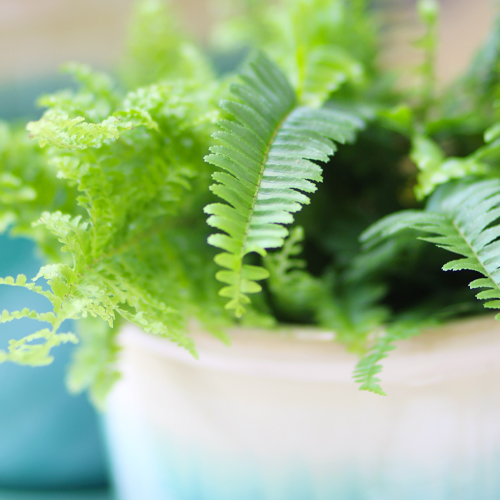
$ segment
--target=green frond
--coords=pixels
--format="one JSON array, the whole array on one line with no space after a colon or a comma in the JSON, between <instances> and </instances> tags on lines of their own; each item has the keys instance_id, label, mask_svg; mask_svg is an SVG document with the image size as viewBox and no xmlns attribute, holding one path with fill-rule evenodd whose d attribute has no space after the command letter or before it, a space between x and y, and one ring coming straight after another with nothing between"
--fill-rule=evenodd
<instances>
[{"instance_id":1,"label":"green frond","mask_svg":"<svg viewBox=\"0 0 500 500\"><path fill-rule=\"evenodd\" d=\"M264 255L267 249L281 247L289 231L282 225L293 223L293 214L310 201L306 193L313 193L316 189L315 183L322 181L321 168L310 160L325 161L337 150L334 141L342 143L353 140L357 129L363 126L361 120L339 112L298 107L295 93L279 68L262 54L258 54L250 62L241 76L242 83L233 85L230 91L241 101L226 101L221 105L236 121L220 121L221 131L214 135L221 144L211 148L212 153L205 160L227 172L217 172L212 176L216 182L210 189L228 204L217 203L207 206L204 211L209 214L208 224L224 232L209 237L209 243L225 251L215 261L226 270L218 272L217 279L227 285L219 293L231 299L227 305L240 318L250 301L248 294L260 292L261 286L256 282L269 276L265 269L243 263L244 256L253 252Z\"/></svg>"},{"instance_id":2,"label":"green frond","mask_svg":"<svg viewBox=\"0 0 500 500\"><path fill-rule=\"evenodd\" d=\"M324 104L333 93L340 88L341 85L347 82L359 83L362 82L364 75L364 68L362 64L355 59L348 53L338 46L320 45L312 49L305 60L298 62L299 68L300 81L298 83L297 92L299 100L301 104L313 107L319 107Z\"/></svg>"},{"instance_id":3,"label":"green frond","mask_svg":"<svg viewBox=\"0 0 500 500\"><path fill-rule=\"evenodd\" d=\"M394 214L379 221L365 232L361 238L367 245L372 245L402 230L410 228L429 234L423 239L462 257L445 264L443 270L471 270L482 274L483 278L474 281L470 284L470 288L485 288L486 290L475 295L481 300L488 300L483 304L487 308L500 308L500 217L500 180L496 179L468 184L461 184L435 193L435 199L431 198L427 212L407 211Z\"/></svg>"},{"instance_id":4,"label":"green frond","mask_svg":"<svg viewBox=\"0 0 500 500\"><path fill-rule=\"evenodd\" d=\"M24 310L18 311L14 311L10 312L4 309L0 317L0 323L4 323L9 322L16 319L20 319L24 318L33 319L43 322L47 322L51 324L55 324L56 317L53 312L43 313L39 313L36 311L30 310L27 308L22 309Z\"/></svg>"},{"instance_id":5,"label":"green frond","mask_svg":"<svg viewBox=\"0 0 500 500\"><path fill-rule=\"evenodd\" d=\"M48 144L61 148L81 150L82 149L99 147L107 140L116 140L122 131L131 129L141 125L147 128L157 128L156 124L146 112L136 110L118 112L98 124L86 122L84 117L71 118L66 114L61 114L51 111L47 112L38 122L29 122L26 127L32 139L37 139L41 148Z\"/></svg>"},{"instance_id":6,"label":"green frond","mask_svg":"<svg viewBox=\"0 0 500 500\"><path fill-rule=\"evenodd\" d=\"M377 376L382 370L382 365L379 363L388 356L390 352L396 348L395 342L406 339L419 334L423 326L417 326L410 322L404 321L387 327L381 332L372 344L364 356L362 356L355 368L353 375L354 381L360 384L360 390L364 390L385 396L386 394L380 385L381 379Z\"/></svg>"},{"instance_id":7,"label":"green frond","mask_svg":"<svg viewBox=\"0 0 500 500\"><path fill-rule=\"evenodd\" d=\"M300 226L296 226L291 231L282 248L277 252L270 252L263 260L265 266L269 273L269 288L274 308L280 312L285 312L297 321L315 320L317 311L321 304L333 299L326 283L319 278L313 276L305 270L306 262L296 257L302 253L304 235L304 229Z\"/></svg>"},{"instance_id":8,"label":"green frond","mask_svg":"<svg viewBox=\"0 0 500 500\"><path fill-rule=\"evenodd\" d=\"M209 61L199 49L187 39L186 33L174 11L175 9L166 0L142 0L137 2L132 17L132 22L127 43L127 51L121 69L121 74L126 84L131 88L169 80L187 79L199 82L209 82L213 77Z\"/></svg>"},{"instance_id":9,"label":"green frond","mask_svg":"<svg viewBox=\"0 0 500 500\"><path fill-rule=\"evenodd\" d=\"M0 361L11 361L21 365L38 366L44 366L49 364L53 361L53 357L49 355L52 348L68 342L77 344L78 340L73 333L57 333L53 330L46 328L34 333L19 340L11 340L9 343L8 352L0 353ZM38 343L40 340L45 342Z\"/></svg>"},{"instance_id":10,"label":"green frond","mask_svg":"<svg viewBox=\"0 0 500 500\"><path fill-rule=\"evenodd\" d=\"M0 285L6 285L26 288L27 289L33 292L43 296L51 300L53 296L50 291L45 290L40 286L38 286L33 283L27 282L26 276L20 273L16 278L9 276L4 278L0 278Z\"/></svg>"},{"instance_id":11,"label":"green frond","mask_svg":"<svg viewBox=\"0 0 500 500\"><path fill-rule=\"evenodd\" d=\"M37 365L50 363L50 350L63 341L74 341L77 337L60 332L65 319L92 322L92 342L80 331L82 350L69 384L73 391L89 389L92 398L98 405L117 377L115 336L118 322L123 318L154 334L166 337L196 356L192 340L186 333L188 319L195 318L221 336L220 328L231 320L216 292L214 253L205 246L209 228L198 215L208 200L211 169L202 159L208 147L214 119L220 113L214 102L213 82L198 83L191 81L164 82L137 89L120 98L106 77L74 67L83 88L75 92L62 92L42 99L49 108L42 119L29 125L34 138L50 146L41 149L36 143L24 140L22 154L12 151L14 142L7 136L9 149L4 144L0 125L0 157L7 170L0 179L0 201L16 188L16 198L31 198L29 190L19 191L25 185L32 188L40 202L24 219L32 233L50 235L55 262L43 266L34 281L47 281L48 289L26 281L26 277L0 279L0 285L22 286L47 298L52 305L52 313L42 313L26 310L2 313L0 323L25 317L45 323L35 337L31 336L11 344L9 352L0 352L0 361ZM39 181L45 178L33 175L37 162L26 161L33 150L41 170L53 183ZM56 193L59 199L71 198L72 203L51 202ZM58 193L52 185L66 187ZM186 252L185 248L197 248L197 252Z\"/></svg>"},{"instance_id":12,"label":"green frond","mask_svg":"<svg viewBox=\"0 0 500 500\"><path fill-rule=\"evenodd\" d=\"M446 158L444 153L440 147L428 137L418 135L414 137L410 157L415 163L420 171L417 178L418 183L415 187L415 194L418 200L423 199L433 192L437 186L444 184L453 179L459 179L468 176L485 174L487 171L487 165L483 163L474 155L464 158L458 158L454 157Z\"/></svg>"},{"instance_id":13,"label":"green frond","mask_svg":"<svg viewBox=\"0 0 500 500\"><path fill-rule=\"evenodd\" d=\"M371 75L376 46L375 37L376 30L367 3L363 0L288 0L279 7L273 2L255 1L245 9L235 9L234 15L222 26L217 26L214 34L220 45L229 45L233 51L235 45L256 46L277 61L284 70L297 94L299 104L314 107L320 107L344 85L350 85L351 89L361 90Z\"/></svg>"},{"instance_id":14,"label":"green frond","mask_svg":"<svg viewBox=\"0 0 500 500\"><path fill-rule=\"evenodd\" d=\"M78 323L78 336L81 340L77 350L75 350L68 375L67 384L69 391L76 394L88 389L91 401L100 409L105 409L105 398L114 384L120 377L116 364L120 349L117 343L117 335L119 330L116 325L111 329L107 323L95 318L87 317Z\"/></svg>"},{"instance_id":15,"label":"green frond","mask_svg":"<svg viewBox=\"0 0 500 500\"><path fill-rule=\"evenodd\" d=\"M51 363L53 358L49 355L52 348L66 342L77 343L78 339L73 333L58 333L59 327L66 317L64 311L57 310L61 302L53 291L44 290L33 283L27 283L26 276L18 275L16 279L9 277L0 279L0 285L22 287L48 298L54 307L54 312L41 313L25 308L20 311L10 311L4 310L0 315L0 324L21 319L30 319L49 324L51 328L44 328L18 340L10 340L7 352L0 350L0 363L10 361L19 364L34 366L43 366Z\"/></svg>"}]
</instances>

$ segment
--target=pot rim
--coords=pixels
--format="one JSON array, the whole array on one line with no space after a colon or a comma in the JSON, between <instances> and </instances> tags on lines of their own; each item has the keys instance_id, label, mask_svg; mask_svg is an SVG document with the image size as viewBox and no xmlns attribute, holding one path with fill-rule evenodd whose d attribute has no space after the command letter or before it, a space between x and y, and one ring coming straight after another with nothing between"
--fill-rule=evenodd
<instances>
[{"instance_id":1,"label":"pot rim","mask_svg":"<svg viewBox=\"0 0 500 500\"><path fill-rule=\"evenodd\" d=\"M358 359L357 355L347 352L340 343L331 341L336 337L334 332L318 328L294 326L271 330L243 327L230 329L228 333L231 340L230 347L194 324L189 330L199 354L198 360L185 350L165 338L144 333L136 325L128 324L121 330L120 343L128 350L138 350L166 361L190 365L196 369L205 369L257 377L268 377L299 381L348 383L353 384L352 373ZM396 343L397 347L383 362L382 384L387 385L421 386L500 370L500 323L491 316L487 315L450 322L439 327L426 330L419 335Z\"/></svg>"}]
</instances>

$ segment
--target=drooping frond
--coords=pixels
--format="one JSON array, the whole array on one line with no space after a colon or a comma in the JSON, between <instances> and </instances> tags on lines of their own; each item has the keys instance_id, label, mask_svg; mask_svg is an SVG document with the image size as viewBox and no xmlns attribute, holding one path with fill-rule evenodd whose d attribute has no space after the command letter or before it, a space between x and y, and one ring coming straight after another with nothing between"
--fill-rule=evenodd
<instances>
[{"instance_id":1,"label":"drooping frond","mask_svg":"<svg viewBox=\"0 0 500 500\"><path fill-rule=\"evenodd\" d=\"M257 281L269 276L264 268L243 263L244 257L252 251L264 256L267 249L281 247L289 231L282 225L293 222L293 214L310 200L306 194L316 191L315 183L322 180L321 168L310 160L326 161L336 150L335 141L342 143L353 140L357 129L363 126L362 120L339 112L298 107L294 91L280 69L261 53L250 61L247 69L241 75L242 83L232 85L231 92L240 100L223 102L222 107L234 117L234 121L222 120L220 124L222 131L215 135L221 144L211 148L212 153L206 160L227 172L216 172L213 176L216 183L211 186L212 191L228 204L215 203L206 207L205 211L209 214L208 224L224 232L212 235L208 242L225 251L216 257L216 262L226 270L217 273L217 278L226 285L219 294L230 299L226 307L235 311L236 316L241 316L250 300L246 294L259 292L261 288Z\"/></svg>"},{"instance_id":2,"label":"drooping frond","mask_svg":"<svg viewBox=\"0 0 500 500\"><path fill-rule=\"evenodd\" d=\"M468 184L460 184L453 189L437 191L429 203L428 211L405 211L391 215L381 220L367 230L362 236L362 240L371 245L404 229L412 228L431 235L423 239L449 251L461 255L460 259L453 260L444 266L443 270L470 270L479 272L483 277L470 283L471 289L482 288L486 289L477 294L477 299L488 300L483 304L487 308L500 309L500 180L496 179Z\"/></svg>"},{"instance_id":3,"label":"drooping frond","mask_svg":"<svg viewBox=\"0 0 500 500\"><path fill-rule=\"evenodd\" d=\"M46 298L51 302L54 311L61 311L60 315L52 312L41 313L25 308L20 311L11 311L3 310L0 316L0 324L14 320L27 318L48 324L50 328L45 327L19 340L10 340L7 352L0 349L0 362L11 361L21 364L33 366L43 366L51 363L53 359L50 353L51 348L66 342L78 343L75 334L58 332L58 328L65 319L61 299L52 291L45 290L40 286L27 282L26 275L18 275L15 279L12 277L0 278L0 285L6 285L25 288Z\"/></svg>"},{"instance_id":4,"label":"drooping frond","mask_svg":"<svg viewBox=\"0 0 500 500\"><path fill-rule=\"evenodd\" d=\"M390 352L396 348L395 341L403 340L420 333L421 328L409 322L400 322L385 328L371 346L368 351L359 361L354 371L353 375L354 381L360 384L360 390L366 390L381 395L387 395L380 385L380 379L377 375L383 370L380 362L388 356Z\"/></svg>"}]
</instances>

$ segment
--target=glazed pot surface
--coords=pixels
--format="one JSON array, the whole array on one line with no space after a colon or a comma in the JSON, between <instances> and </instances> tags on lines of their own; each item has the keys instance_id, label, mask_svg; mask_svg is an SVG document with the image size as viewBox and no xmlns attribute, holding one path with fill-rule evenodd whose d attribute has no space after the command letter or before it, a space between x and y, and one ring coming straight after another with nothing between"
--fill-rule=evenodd
<instances>
[{"instance_id":1,"label":"glazed pot surface","mask_svg":"<svg viewBox=\"0 0 500 500\"><path fill-rule=\"evenodd\" d=\"M350 376L358 359L333 342L331 332L303 329L268 332L241 329L231 332L231 348L201 331L192 332L200 355L199 361L167 341L127 327L122 334L124 377L111 395L106 421L119 500L182 500L349 500L496 499L500 497L500 480L497 473L500 462L500 324L489 317L453 323L401 343L385 362L381 378L387 397L360 391Z\"/></svg>"}]
</instances>

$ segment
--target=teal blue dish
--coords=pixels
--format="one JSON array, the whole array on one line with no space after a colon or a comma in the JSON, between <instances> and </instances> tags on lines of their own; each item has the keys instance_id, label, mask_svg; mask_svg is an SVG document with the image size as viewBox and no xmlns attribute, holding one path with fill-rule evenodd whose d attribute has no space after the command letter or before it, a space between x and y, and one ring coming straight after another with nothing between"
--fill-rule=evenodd
<instances>
[{"instance_id":1,"label":"teal blue dish","mask_svg":"<svg viewBox=\"0 0 500 500\"><path fill-rule=\"evenodd\" d=\"M71 355L71 346L62 346L53 364L47 367L31 368L4 363L0 367L0 465L0 489L59 489L104 487L107 483L107 469L96 414L84 395L76 397L68 394L64 382L65 371ZM35 276L41 263L34 255L34 247L31 241L0 236L0 276L24 273L29 277ZM41 296L10 287L0 287L0 308L12 310L28 307L41 311L48 310L48 302ZM5 348L7 339L24 336L32 330L31 320L21 320L1 325L0 348Z\"/></svg>"}]
</instances>

